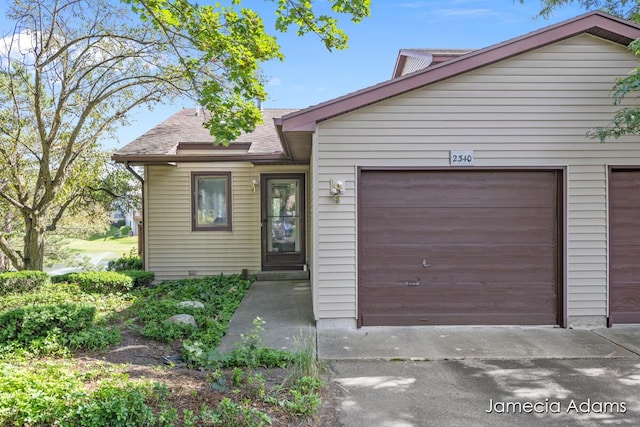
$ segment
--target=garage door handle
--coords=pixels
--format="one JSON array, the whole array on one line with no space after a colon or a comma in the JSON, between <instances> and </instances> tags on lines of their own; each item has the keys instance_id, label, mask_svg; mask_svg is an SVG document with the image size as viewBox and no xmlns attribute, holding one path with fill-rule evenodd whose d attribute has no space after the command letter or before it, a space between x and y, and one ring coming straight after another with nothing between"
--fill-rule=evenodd
<instances>
[{"instance_id":1,"label":"garage door handle","mask_svg":"<svg viewBox=\"0 0 640 427\"><path fill-rule=\"evenodd\" d=\"M414 282L406 281L405 282L405 286L418 286L420 285L420 281L418 280Z\"/></svg>"}]
</instances>

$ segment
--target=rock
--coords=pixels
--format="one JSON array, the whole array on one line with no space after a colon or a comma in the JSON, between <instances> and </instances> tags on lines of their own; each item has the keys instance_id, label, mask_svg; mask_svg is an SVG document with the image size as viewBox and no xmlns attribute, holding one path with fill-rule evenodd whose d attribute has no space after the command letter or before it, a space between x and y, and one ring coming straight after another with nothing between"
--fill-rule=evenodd
<instances>
[{"instance_id":1,"label":"rock","mask_svg":"<svg viewBox=\"0 0 640 427\"><path fill-rule=\"evenodd\" d=\"M173 323L192 325L190 326L192 326L197 328L197 324L194 317L192 315L184 314L179 314L171 317L166 320Z\"/></svg>"},{"instance_id":2,"label":"rock","mask_svg":"<svg viewBox=\"0 0 640 427\"><path fill-rule=\"evenodd\" d=\"M176 304L180 307L185 307L196 308L200 309L204 308L204 304L198 301L183 301Z\"/></svg>"}]
</instances>

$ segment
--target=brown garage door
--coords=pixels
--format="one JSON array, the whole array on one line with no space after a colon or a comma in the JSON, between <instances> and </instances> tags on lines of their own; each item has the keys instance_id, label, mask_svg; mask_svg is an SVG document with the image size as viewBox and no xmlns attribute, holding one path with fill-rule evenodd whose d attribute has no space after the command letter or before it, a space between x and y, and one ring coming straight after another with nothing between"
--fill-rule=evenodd
<instances>
[{"instance_id":1,"label":"brown garage door","mask_svg":"<svg viewBox=\"0 0 640 427\"><path fill-rule=\"evenodd\" d=\"M359 325L475 324L558 324L560 299L559 246L559 171L439 171L361 170L359 185Z\"/></svg>"},{"instance_id":2,"label":"brown garage door","mask_svg":"<svg viewBox=\"0 0 640 427\"><path fill-rule=\"evenodd\" d=\"M610 288L610 323L640 323L640 170L612 170L610 177L610 272L609 278Z\"/></svg>"}]
</instances>

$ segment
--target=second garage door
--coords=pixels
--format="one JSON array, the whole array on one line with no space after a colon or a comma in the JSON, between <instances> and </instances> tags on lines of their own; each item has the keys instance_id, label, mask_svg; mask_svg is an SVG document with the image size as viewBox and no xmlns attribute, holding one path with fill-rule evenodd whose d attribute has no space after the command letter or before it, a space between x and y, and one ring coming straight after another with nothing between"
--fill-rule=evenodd
<instances>
[{"instance_id":1,"label":"second garage door","mask_svg":"<svg viewBox=\"0 0 640 427\"><path fill-rule=\"evenodd\" d=\"M640 170L630 170L623 169L610 171L610 272L609 277L610 301L610 320L611 324L620 323L640 323L640 221L638 217L640 210Z\"/></svg>"},{"instance_id":2,"label":"second garage door","mask_svg":"<svg viewBox=\"0 0 640 427\"><path fill-rule=\"evenodd\" d=\"M559 323L561 270L559 260L560 254L560 171L485 171L361 170L359 182L358 222L359 246L359 325L492 324L542 325Z\"/></svg>"}]
</instances>

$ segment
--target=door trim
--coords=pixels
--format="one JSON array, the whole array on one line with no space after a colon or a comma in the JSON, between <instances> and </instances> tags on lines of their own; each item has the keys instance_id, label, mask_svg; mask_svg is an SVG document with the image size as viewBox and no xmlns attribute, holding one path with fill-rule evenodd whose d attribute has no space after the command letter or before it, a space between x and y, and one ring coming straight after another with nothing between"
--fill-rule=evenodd
<instances>
[{"instance_id":1,"label":"door trim","mask_svg":"<svg viewBox=\"0 0 640 427\"><path fill-rule=\"evenodd\" d=\"M306 264L306 218L307 214L306 199L306 173L264 173L260 175L260 207L261 229L261 265L263 271L286 270L303 270ZM268 201L267 182L272 179L298 179L300 188L299 218L300 232L300 251L278 255L271 254L267 253L267 213Z\"/></svg>"}]
</instances>

